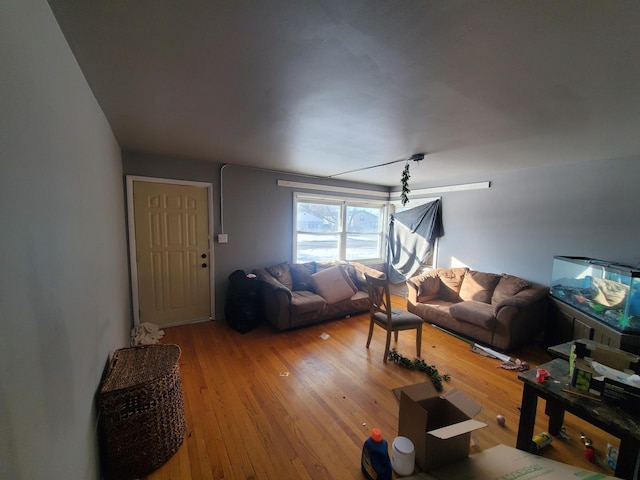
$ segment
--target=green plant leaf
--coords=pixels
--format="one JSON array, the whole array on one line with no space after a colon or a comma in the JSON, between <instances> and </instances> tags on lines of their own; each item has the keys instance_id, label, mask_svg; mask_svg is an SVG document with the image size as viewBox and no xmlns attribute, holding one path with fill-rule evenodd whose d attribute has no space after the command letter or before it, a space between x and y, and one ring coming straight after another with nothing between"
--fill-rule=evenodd
<instances>
[{"instance_id":1,"label":"green plant leaf","mask_svg":"<svg viewBox=\"0 0 640 480\"><path fill-rule=\"evenodd\" d=\"M410 178L410 166L408 162L407 162L404 167L401 179L402 192L401 195L401 201L403 206L409 202L408 193L410 193L410 188L409 190L408 182Z\"/></svg>"},{"instance_id":2,"label":"green plant leaf","mask_svg":"<svg viewBox=\"0 0 640 480\"><path fill-rule=\"evenodd\" d=\"M417 370L427 374L430 378L437 391L443 391L443 386L442 381L449 381L451 377L449 374L440 374L434 365L427 365L424 360L415 358L414 360L410 360L398 353L396 349L392 349L388 354L388 359L405 368L413 370Z\"/></svg>"}]
</instances>

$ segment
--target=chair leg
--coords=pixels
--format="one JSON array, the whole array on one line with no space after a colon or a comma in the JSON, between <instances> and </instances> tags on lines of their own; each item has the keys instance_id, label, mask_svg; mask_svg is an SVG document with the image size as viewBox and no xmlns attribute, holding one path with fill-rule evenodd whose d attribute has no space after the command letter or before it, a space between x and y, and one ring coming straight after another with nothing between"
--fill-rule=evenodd
<instances>
[{"instance_id":1,"label":"chair leg","mask_svg":"<svg viewBox=\"0 0 640 480\"><path fill-rule=\"evenodd\" d=\"M372 336L374 328L374 323L372 319L370 322L370 325L368 337L366 345L366 348L369 348L371 340L372 340Z\"/></svg>"},{"instance_id":2,"label":"chair leg","mask_svg":"<svg viewBox=\"0 0 640 480\"><path fill-rule=\"evenodd\" d=\"M422 332L422 324L421 326L417 328L416 340L417 356L420 357L421 355Z\"/></svg>"},{"instance_id":3,"label":"chair leg","mask_svg":"<svg viewBox=\"0 0 640 480\"><path fill-rule=\"evenodd\" d=\"M394 333L395 342L397 343L398 342L399 332L398 330L395 330Z\"/></svg>"},{"instance_id":4,"label":"chair leg","mask_svg":"<svg viewBox=\"0 0 640 480\"><path fill-rule=\"evenodd\" d=\"M386 343L384 355L384 360L383 360L386 364L388 356L390 348L391 335L391 331L387 329Z\"/></svg>"}]
</instances>

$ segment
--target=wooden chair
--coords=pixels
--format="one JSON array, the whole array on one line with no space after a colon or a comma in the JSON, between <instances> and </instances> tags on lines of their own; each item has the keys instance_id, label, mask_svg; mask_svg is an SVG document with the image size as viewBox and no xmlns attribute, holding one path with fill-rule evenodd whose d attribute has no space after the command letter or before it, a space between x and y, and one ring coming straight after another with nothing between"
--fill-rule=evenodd
<instances>
[{"instance_id":1,"label":"wooden chair","mask_svg":"<svg viewBox=\"0 0 640 480\"><path fill-rule=\"evenodd\" d=\"M370 327L366 347L369 348L373 333L374 327L376 324L387 331L387 335L384 356L384 362L387 362L390 347L391 333L394 332L396 344L398 339L398 331L405 330L416 329L416 342L417 356L420 357L421 351L422 329L423 321L421 317L405 310L391 307L389 285L386 278L376 278L365 274L368 288L370 312Z\"/></svg>"}]
</instances>

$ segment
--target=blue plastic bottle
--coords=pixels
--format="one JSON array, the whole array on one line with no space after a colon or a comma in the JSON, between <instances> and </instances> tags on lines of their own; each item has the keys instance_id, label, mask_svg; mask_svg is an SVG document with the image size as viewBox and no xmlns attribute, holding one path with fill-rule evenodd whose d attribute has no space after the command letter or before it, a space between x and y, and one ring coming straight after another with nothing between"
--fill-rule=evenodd
<instances>
[{"instance_id":1,"label":"blue plastic bottle","mask_svg":"<svg viewBox=\"0 0 640 480\"><path fill-rule=\"evenodd\" d=\"M370 480L392 480L392 470L390 458L388 452L388 443L383 437L380 429L374 428L371 433L371 436L365 441L362 452L361 463L361 468L365 477Z\"/></svg>"}]
</instances>

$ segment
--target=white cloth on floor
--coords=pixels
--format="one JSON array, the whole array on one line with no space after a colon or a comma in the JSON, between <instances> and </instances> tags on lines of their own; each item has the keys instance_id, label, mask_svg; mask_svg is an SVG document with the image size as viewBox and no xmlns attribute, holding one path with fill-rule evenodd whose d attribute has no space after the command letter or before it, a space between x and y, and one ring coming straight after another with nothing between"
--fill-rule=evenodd
<instances>
[{"instance_id":1,"label":"white cloth on floor","mask_svg":"<svg viewBox=\"0 0 640 480\"><path fill-rule=\"evenodd\" d=\"M146 322L138 325L131 330L131 346L156 344L164 335L164 331L160 329L157 325Z\"/></svg>"}]
</instances>

